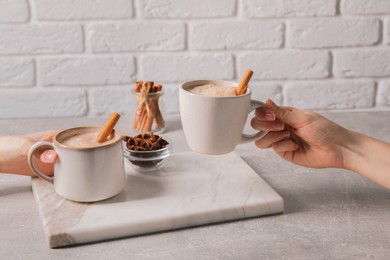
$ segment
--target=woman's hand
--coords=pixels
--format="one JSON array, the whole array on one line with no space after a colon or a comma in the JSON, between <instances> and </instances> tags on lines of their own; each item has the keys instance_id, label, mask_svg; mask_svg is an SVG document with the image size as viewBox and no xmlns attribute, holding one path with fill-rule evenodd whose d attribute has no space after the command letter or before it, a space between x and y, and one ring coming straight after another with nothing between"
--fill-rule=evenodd
<instances>
[{"instance_id":1,"label":"woman's hand","mask_svg":"<svg viewBox=\"0 0 390 260\"><path fill-rule=\"evenodd\" d=\"M19 136L0 136L0 173L10 173L34 176L28 164L27 158L30 147L35 143L39 141L53 141L53 137L59 132L54 130L51 130L42 132ZM48 175L53 175L53 164L57 157L56 153L51 150L37 150L34 160L35 164L40 171Z\"/></svg>"},{"instance_id":2,"label":"woman's hand","mask_svg":"<svg viewBox=\"0 0 390 260\"><path fill-rule=\"evenodd\" d=\"M348 130L325 118L313 112L298 109L290 107L279 107L271 100L266 100L266 108L258 108L251 122L252 127L259 130L266 130L270 132L263 138L256 141L256 146L260 148L272 148L281 157L298 165L315 168L334 167L340 168L344 167L342 144L348 136Z\"/></svg>"},{"instance_id":3,"label":"woman's hand","mask_svg":"<svg viewBox=\"0 0 390 260\"><path fill-rule=\"evenodd\" d=\"M355 172L389 189L390 189L390 144L365 135L348 130L316 113L289 107L278 107L272 100L267 100L266 107L257 109L255 118L251 122L252 127L259 130L267 130L270 132L263 138L256 141L256 145L260 148L273 148L276 153L285 159L299 165L314 168L344 168Z\"/></svg>"}]
</instances>

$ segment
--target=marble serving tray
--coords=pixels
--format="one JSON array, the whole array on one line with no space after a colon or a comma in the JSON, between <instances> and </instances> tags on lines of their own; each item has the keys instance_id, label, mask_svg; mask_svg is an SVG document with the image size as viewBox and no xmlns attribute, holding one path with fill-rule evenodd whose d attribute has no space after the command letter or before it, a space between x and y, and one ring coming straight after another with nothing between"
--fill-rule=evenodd
<instances>
[{"instance_id":1,"label":"marble serving tray","mask_svg":"<svg viewBox=\"0 0 390 260\"><path fill-rule=\"evenodd\" d=\"M181 228L271 214L283 212L284 204L282 198L237 155L233 153L221 156L208 156L190 152L171 155L164 167L157 172L147 173L136 173L126 161L126 177L127 185L121 193L111 199L94 203L78 203L66 200L56 194L51 184L38 178L32 178L33 191L50 247L54 248L90 242Z\"/></svg>"}]
</instances>

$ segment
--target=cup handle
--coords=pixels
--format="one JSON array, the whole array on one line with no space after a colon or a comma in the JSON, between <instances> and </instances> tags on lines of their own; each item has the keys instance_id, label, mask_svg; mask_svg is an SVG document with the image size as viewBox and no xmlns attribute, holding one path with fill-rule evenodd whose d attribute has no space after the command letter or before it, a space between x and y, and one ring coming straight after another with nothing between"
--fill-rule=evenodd
<instances>
[{"instance_id":1,"label":"cup handle","mask_svg":"<svg viewBox=\"0 0 390 260\"><path fill-rule=\"evenodd\" d=\"M54 183L54 177L50 177L40 172L35 166L33 162L33 156L35 151L39 148L46 147L54 150L54 147L52 143L44 141L40 141L42 142L38 142L31 146L31 147L28 154L28 163L32 171L39 177L46 181L51 182L49 183Z\"/></svg>"},{"instance_id":2,"label":"cup handle","mask_svg":"<svg viewBox=\"0 0 390 260\"><path fill-rule=\"evenodd\" d=\"M262 138L269 132L267 131L258 131L260 132L250 135L249 135L242 133L242 135L240 143L246 143L251 142ZM250 113L257 108L261 107L265 107L265 103L260 101L255 100L251 100L250 110L249 110L248 114Z\"/></svg>"}]
</instances>

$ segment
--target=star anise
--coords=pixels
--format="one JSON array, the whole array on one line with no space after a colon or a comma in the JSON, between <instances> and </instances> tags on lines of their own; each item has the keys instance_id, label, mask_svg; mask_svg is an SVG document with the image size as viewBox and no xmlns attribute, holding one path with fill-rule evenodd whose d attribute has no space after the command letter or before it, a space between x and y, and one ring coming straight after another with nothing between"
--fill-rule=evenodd
<instances>
[{"instance_id":1,"label":"star anise","mask_svg":"<svg viewBox=\"0 0 390 260\"><path fill-rule=\"evenodd\" d=\"M151 132L146 132L148 133L140 134L135 136L129 137L131 136L123 136L122 139L126 142L126 146L129 150L140 151L151 151L158 150L165 147L165 146L169 144L166 140L161 137L157 135L155 135Z\"/></svg>"}]
</instances>

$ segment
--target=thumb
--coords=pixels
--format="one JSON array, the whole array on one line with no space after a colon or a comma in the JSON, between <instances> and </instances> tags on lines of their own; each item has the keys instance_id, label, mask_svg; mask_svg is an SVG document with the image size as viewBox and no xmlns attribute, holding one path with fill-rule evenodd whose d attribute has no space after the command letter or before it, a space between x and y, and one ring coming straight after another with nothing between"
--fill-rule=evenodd
<instances>
[{"instance_id":1,"label":"thumb","mask_svg":"<svg viewBox=\"0 0 390 260\"><path fill-rule=\"evenodd\" d=\"M293 127L297 127L303 122L306 120L304 114L301 110L291 107L281 107L276 105L271 99L267 99L266 102L266 108L271 110L275 114L276 118L282 122L287 124Z\"/></svg>"},{"instance_id":2,"label":"thumb","mask_svg":"<svg viewBox=\"0 0 390 260\"><path fill-rule=\"evenodd\" d=\"M50 164L50 163L54 163L56 161L57 157L58 157L56 152L53 150L47 150L45 151L41 154L40 159L42 162Z\"/></svg>"}]
</instances>

